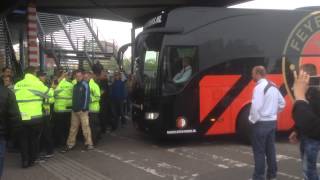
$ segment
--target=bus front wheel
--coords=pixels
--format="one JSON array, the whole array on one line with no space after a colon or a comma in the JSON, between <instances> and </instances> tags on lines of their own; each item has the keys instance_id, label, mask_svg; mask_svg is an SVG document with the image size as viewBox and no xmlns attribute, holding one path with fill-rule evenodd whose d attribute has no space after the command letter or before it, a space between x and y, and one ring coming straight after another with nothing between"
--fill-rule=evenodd
<instances>
[{"instance_id":1,"label":"bus front wheel","mask_svg":"<svg viewBox=\"0 0 320 180\"><path fill-rule=\"evenodd\" d=\"M250 110L250 106L245 106L240 112L237 119L237 136L240 140L242 142L246 144L251 144L251 137L252 128L248 118L249 116Z\"/></svg>"}]
</instances>

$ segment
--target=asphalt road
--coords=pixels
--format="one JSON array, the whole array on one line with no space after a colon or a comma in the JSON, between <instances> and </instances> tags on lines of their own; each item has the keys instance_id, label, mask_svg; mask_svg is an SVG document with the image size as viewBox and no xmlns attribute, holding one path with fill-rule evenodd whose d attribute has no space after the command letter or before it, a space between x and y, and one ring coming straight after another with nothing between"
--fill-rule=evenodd
<instances>
[{"instance_id":1,"label":"asphalt road","mask_svg":"<svg viewBox=\"0 0 320 180\"><path fill-rule=\"evenodd\" d=\"M216 137L208 139L199 139L177 140L162 142L157 142L146 136L137 132L130 126L119 130L115 132L104 135L99 145L92 151L84 151L81 142L74 151L63 154L56 152L55 157L28 169L20 169L19 154L9 153L6 156L4 175L3 180L18 180L22 179L31 180L181 180L246 180L250 178L253 170L253 158L250 146L243 145L237 142L234 137ZM298 146L289 144L284 136L277 141L278 180L289 180L302 179Z\"/></svg>"}]
</instances>

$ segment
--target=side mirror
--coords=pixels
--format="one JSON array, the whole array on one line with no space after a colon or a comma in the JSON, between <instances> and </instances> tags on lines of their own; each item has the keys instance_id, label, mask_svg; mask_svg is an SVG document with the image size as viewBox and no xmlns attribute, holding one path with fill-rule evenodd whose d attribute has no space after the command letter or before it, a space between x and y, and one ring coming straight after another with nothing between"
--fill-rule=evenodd
<instances>
[{"instance_id":1,"label":"side mirror","mask_svg":"<svg viewBox=\"0 0 320 180\"><path fill-rule=\"evenodd\" d=\"M126 44L120 47L116 56L116 59L118 63L121 63L123 59L123 54L125 53L129 46L131 46L131 43L127 43L129 44Z\"/></svg>"}]
</instances>

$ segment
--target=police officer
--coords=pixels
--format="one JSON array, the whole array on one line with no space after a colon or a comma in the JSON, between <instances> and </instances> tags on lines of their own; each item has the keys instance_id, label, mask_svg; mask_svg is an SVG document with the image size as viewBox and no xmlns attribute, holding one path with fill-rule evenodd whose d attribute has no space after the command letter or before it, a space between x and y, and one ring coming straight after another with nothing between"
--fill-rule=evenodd
<instances>
[{"instance_id":1,"label":"police officer","mask_svg":"<svg viewBox=\"0 0 320 180\"><path fill-rule=\"evenodd\" d=\"M33 165L35 161L38 156L39 150L39 145L40 137L42 129L43 121L43 102L44 98L48 98L48 95L53 95L53 90L44 85L36 76L36 67L28 67L25 71L25 75L24 79L16 83L14 89L19 108L21 114L22 122L22 126L20 134L20 143L22 162L22 167L26 168Z\"/></svg>"},{"instance_id":2,"label":"police officer","mask_svg":"<svg viewBox=\"0 0 320 180\"><path fill-rule=\"evenodd\" d=\"M94 144L96 144L99 138L100 134L100 123L99 119L100 105L100 100L101 94L99 85L95 82L96 76L91 72L86 72L85 75L85 81L86 79L89 83L90 93L89 113L89 122L92 134L92 139Z\"/></svg>"},{"instance_id":3,"label":"police officer","mask_svg":"<svg viewBox=\"0 0 320 180\"><path fill-rule=\"evenodd\" d=\"M69 133L70 123L71 114L72 102L72 97L73 85L69 80L67 73L60 71L58 75L57 83L56 81L57 86L54 91L54 96L55 100L54 107L54 122L55 120L54 136L56 143L57 146L64 146L66 142Z\"/></svg>"},{"instance_id":4,"label":"police officer","mask_svg":"<svg viewBox=\"0 0 320 180\"><path fill-rule=\"evenodd\" d=\"M49 158L53 157L54 142L53 141L53 124L52 119L51 106L53 105L54 101L54 97L49 95L48 98L44 98L43 105L44 120L44 124L43 131L41 136L40 149L45 149L46 153L46 154L39 158ZM38 77L47 87L51 86L48 84L50 84L47 80L47 74L41 71L40 71L36 73Z\"/></svg>"}]
</instances>

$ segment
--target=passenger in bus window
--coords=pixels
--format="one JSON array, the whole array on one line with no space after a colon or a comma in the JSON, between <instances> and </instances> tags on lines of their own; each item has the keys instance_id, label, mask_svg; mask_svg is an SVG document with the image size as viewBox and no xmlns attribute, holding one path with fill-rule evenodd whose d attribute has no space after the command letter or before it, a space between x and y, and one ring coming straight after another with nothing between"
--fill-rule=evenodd
<instances>
[{"instance_id":1,"label":"passenger in bus window","mask_svg":"<svg viewBox=\"0 0 320 180\"><path fill-rule=\"evenodd\" d=\"M186 83L184 82L188 81L192 74L192 72L191 61L192 61L190 57L184 57L182 63L183 67L180 72L175 75L173 79L173 82L177 84Z\"/></svg>"},{"instance_id":2,"label":"passenger in bus window","mask_svg":"<svg viewBox=\"0 0 320 180\"><path fill-rule=\"evenodd\" d=\"M173 75L174 75L180 72L183 67L182 62L183 62L183 58L177 57L173 59L172 71L171 71Z\"/></svg>"}]
</instances>

